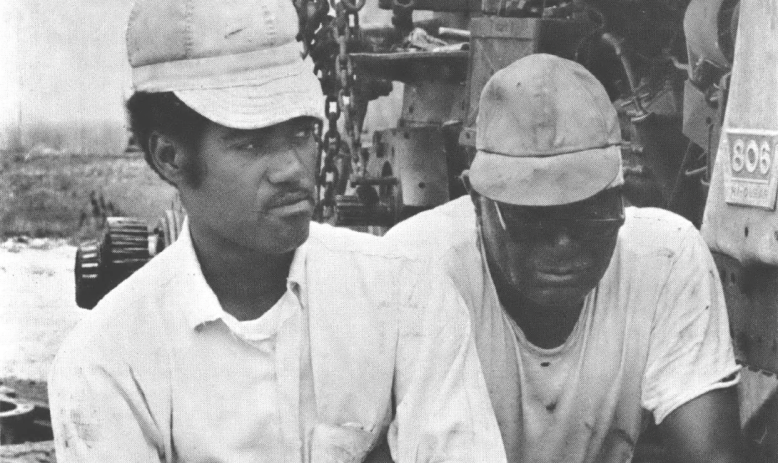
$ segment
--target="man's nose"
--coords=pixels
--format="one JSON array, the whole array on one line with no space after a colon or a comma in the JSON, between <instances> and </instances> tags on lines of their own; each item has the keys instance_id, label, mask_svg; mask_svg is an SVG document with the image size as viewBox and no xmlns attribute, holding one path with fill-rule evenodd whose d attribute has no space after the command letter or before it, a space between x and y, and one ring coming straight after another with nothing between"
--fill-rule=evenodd
<instances>
[{"instance_id":1,"label":"man's nose","mask_svg":"<svg viewBox=\"0 0 778 463\"><path fill-rule=\"evenodd\" d=\"M306 174L306 167L301 156L307 155L292 147L285 147L281 153L274 157L272 166L268 175L269 180L273 183L284 183L294 181L298 181Z\"/></svg>"},{"instance_id":2,"label":"man's nose","mask_svg":"<svg viewBox=\"0 0 778 463\"><path fill-rule=\"evenodd\" d=\"M572 245L574 241L573 236L568 226L563 226L555 229L549 236L551 240L551 244L555 247L560 248L564 248L568 247Z\"/></svg>"}]
</instances>

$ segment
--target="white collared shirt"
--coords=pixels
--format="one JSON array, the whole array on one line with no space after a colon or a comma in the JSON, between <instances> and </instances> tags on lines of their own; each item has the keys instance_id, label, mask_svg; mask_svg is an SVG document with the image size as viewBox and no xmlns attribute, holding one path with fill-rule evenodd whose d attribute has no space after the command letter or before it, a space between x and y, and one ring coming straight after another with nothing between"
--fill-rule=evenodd
<instances>
[{"instance_id":1,"label":"white collared shirt","mask_svg":"<svg viewBox=\"0 0 778 463\"><path fill-rule=\"evenodd\" d=\"M396 462L437 461L506 461L472 338L467 310L448 280L432 271L423 272L424 262L388 249L376 237L312 223L310 238L294 254L285 295L266 313L256 320L240 322L224 312L202 274L186 226L179 240L111 292L69 336L57 356L50 375L49 396L58 462L116 461L359 462L387 435Z\"/></svg>"}]
</instances>

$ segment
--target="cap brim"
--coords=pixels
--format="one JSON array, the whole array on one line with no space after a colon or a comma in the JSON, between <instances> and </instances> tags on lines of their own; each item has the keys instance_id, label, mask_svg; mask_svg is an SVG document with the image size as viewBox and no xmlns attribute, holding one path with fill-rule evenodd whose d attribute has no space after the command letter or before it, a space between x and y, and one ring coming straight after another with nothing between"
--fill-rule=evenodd
<instances>
[{"instance_id":1,"label":"cap brim","mask_svg":"<svg viewBox=\"0 0 778 463\"><path fill-rule=\"evenodd\" d=\"M567 204L586 199L605 189L623 184L620 145L550 156L522 157L510 156L482 151L478 151L469 170L469 180L473 189L480 194L495 201L517 205L534 206L547 206Z\"/></svg>"},{"instance_id":2,"label":"cap brim","mask_svg":"<svg viewBox=\"0 0 778 463\"><path fill-rule=\"evenodd\" d=\"M245 85L195 89L178 90L174 91L175 95L191 108L203 116L218 124L235 129L259 129L287 121L297 117L309 116L324 121L324 100L319 81L313 73L311 66L306 63L300 62L293 65L283 66L273 70L275 75L268 76L265 69L263 73L263 79L259 82L255 81Z\"/></svg>"}]
</instances>

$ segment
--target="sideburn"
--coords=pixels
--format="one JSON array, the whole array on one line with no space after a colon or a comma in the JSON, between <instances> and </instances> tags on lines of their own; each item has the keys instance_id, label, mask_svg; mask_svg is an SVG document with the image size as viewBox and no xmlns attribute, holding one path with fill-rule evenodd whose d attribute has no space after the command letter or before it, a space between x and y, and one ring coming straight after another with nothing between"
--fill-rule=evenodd
<instances>
[{"instance_id":1,"label":"sideburn","mask_svg":"<svg viewBox=\"0 0 778 463\"><path fill-rule=\"evenodd\" d=\"M206 167L202 161L199 148L195 147L191 147L187 151L185 162L181 167L183 178L183 180L188 187L195 189L201 185L204 179L206 172Z\"/></svg>"}]
</instances>

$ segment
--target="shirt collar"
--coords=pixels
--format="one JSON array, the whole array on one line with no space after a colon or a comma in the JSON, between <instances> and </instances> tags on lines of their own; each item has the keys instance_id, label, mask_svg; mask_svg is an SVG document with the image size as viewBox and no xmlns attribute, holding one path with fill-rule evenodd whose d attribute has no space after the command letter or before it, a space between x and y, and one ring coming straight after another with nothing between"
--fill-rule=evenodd
<instances>
[{"instance_id":1,"label":"shirt collar","mask_svg":"<svg viewBox=\"0 0 778 463\"><path fill-rule=\"evenodd\" d=\"M306 266L306 262L309 250L312 241L318 241L316 235L318 230L316 224L312 223L309 229L309 238L295 250L294 256L292 261L287 279L287 289L294 292L299 298L300 294L300 288L305 285Z\"/></svg>"},{"instance_id":2,"label":"shirt collar","mask_svg":"<svg viewBox=\"0 0 778 463\"><path fill-rule=\"evenodd\" d=\"M206 323L222 319L226 313L203 275L192 241L188 218L185 217L178 240L170 248L179 255L173 259L177 267L174 271L180 276L174 280L177 288L169 292L175 299L170 301L171 306L179 308L183 313L188 326L192 329L196 329ZM299 299L301 290L305 286L306 260L312 238L316 232L315 224L311 224L309 239L296 249L294 255L287 280L287 290L293 292Z\"/></svg>"}]
</instances>

